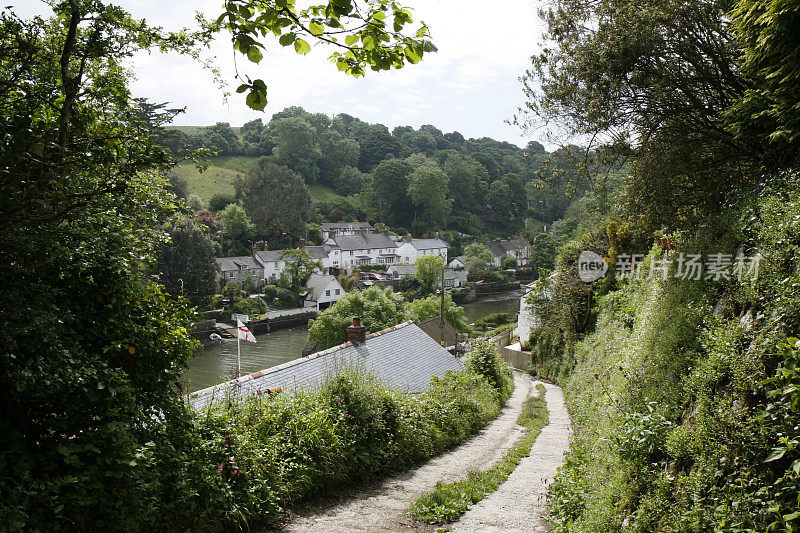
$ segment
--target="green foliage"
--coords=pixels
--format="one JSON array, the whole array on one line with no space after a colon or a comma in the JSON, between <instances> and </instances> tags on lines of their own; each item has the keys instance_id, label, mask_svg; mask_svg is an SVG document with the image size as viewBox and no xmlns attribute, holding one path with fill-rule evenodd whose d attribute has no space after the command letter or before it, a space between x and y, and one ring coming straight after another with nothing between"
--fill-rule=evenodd
<instances>
[{"instance_id":1,"label":"green foliage","mask_svg":"<svg viewBox=\"0 0 800 533\"><path fill-rule=\"evenodd\" d=\"M360 318L362 326L366 328L367 333L376 332L403 322L406 316L404 304L402 297L394 293L389 289L385 290L375 286L362 291L356 291L345 294L331 306L319 314L317 318L309 321L309 339L320 343L327 347L334 346L345 342L347 338L346 330L352 323L353 318Z\"/></svg>"},{"instance_id":2,"label":"green foliage","mask_svg":"<svg viewBox=\"0 0 800 533\"><path fill-rule=\"evenodd\" d=\"M410 507L410 514L415 520L440 524L452 522L465 513L470 507L498 489L507 479L522 459L528 456L536 438L549 419L542 385L538 385L540 396L526 399L517 423L526 429L526 435L508 451L501 460L486 471L469 471L466 479L446 484L439 482L433 491L418 498Z\"/></svg>"},{"instance_id":3,"label":"green foliage","mask_svg":"<svg viewBox=\"0 0 800 533\"><path fill-rule=\"evenodd\" d=\"M157 262L154 269L159 274L159 281L164 285L167 292L175 297L185 297L195 306L204 307L216 290L215 277L217 266L214 260L214 250L212 241L201 228L190 221L177 221L169 230L169 242L164 243L158 253Z\"/></svg>"},{"instance_id":4,"label":"green foliage","mask_svg":"<svg viewBox=\"0 0 800 533\"><path fill-rule=\"evenodd\" d=\"M234 203L236 198L231 194L219 193L215 193L208 199L208 206L209 210L213 213L217 213L225 209L229 205Z\"/></svg>"},{"instance_id":5,"label":"green foliage","mask_svg":"<svg viewBox=\"0 0 800 533\"><path fill-rule=\"evenodd\" d=\"M260 315L266 313L269 309L267 301L259 297L248 297L236 301L229 309L232 313L245 314L250 315L251 319L256 315Z\"/></svg>"},{"instance_id":6,"label":"green foliage","mask_svg":"<svg viewBox=\"0 0 800 533\"><path fill-rule=\"evenodd\" d=\"M250 247L255 236L255 228L248 217L245 211L239 204L233 203L229 203L217 216L217 220L220 226L222 233L221 239L222 250L226 255L233 256L248 255L251 251Z\"/></svg>"},{"instance_id":7,"label":"green foliage","mask_svg":"<svg viewBox=\"0 0 800 533\"><path fill-rule=\"evenodd\" d=\"M444 262L443 258L437 255L424 255L417 257L415 265L414 277L419 283L421 295L430 295L435 291L437 286L441 286L441 278L444 267Z\"/></svg>"},{"instance_id":8,"label":"green foliage","mask_svg":"<svg viewBox=\"0 0 800 533\"><path fill-rule=\"evenodd\" d=\"M486 339L482 339L474 342L464 361L467 368L472 371L485 377L490 384L500 393L503 398L507 398L513 389L513 376L509 367L497 352L497 348L495 344Z\"/></svg>"},{"instance_id":9,"label":"green foliage","mask_svg":"<svg viewBox=\"0 0 800 533\"><path fill-rule=\"evenodd\" d=\"M195 486L202 487L207 502L187 524L198 523L239 526L277 523L291 505L345 484L372 480L403 469L448 449L473 434L499 413L503 401L485 379L470 372L451 372L440 378L434 377L429 390L419 395L397 393L360 368L337 368L318 390L281 393L275 397L254 395L239 403L220 402L197 417L202 439L197 448L205 455L207 479Z\"/></svg>"},{"instance_id":10,"label":"green foliage","mask_svg":"<svg viewBox=\"0 0 800 533\"><path fill-rule=\"evenodd\" d=\"M438 295L432 295L425 298L421 298L407 302L406 307L408 318L417 323L441 315L441 297ZM458 332L465 333L470 331L470 327L464 315L464 309L453 302L451 295L445 292L445 309L444 314L445 318Z\"/></svg>"},{"instance_id":11,"label":"green foliage","mask_svg":"<svg viewBox=\"0 0 800 533\"><path fill-rule=\"evenodd\" d=\"M306 250L301 248L299 249L291 249L282 251L281 259L285 261L285 268L281 275L281 280L285 280L288 287L293 293L298 294L301 288L304 287L313 273L321 271L322 267L321 263L313 258L313 256Z\"/></svg>"},{"instance_id":12,"label":"green foliage","mask_svg":"<svg viewBox=\"0 0 800 533\"><path fill-rule=\"evenodd\" d=\"M497 328L502 325L508 323L508 314L506 313L499 312L497 313L489 314L478 320L474 324L475 329L481 331Z\"/></svg>"}]
</instances>

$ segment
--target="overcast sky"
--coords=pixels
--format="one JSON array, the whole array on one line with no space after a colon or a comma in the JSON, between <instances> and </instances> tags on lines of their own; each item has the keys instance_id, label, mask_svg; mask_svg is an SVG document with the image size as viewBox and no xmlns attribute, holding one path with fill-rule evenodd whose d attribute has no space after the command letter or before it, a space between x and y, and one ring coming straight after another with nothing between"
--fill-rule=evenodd
<instances>
[{"instance_id":1,"label":"overcast sky","mask_svg":"<svg viewBox=\"0 0 800 533\"><path fill-rule=\"evenodd\" d=\"M495 3L496 9L488 11L486 2L474 0L405 0L405 4L414 8L415 21L423 20L430 26L433 40L440 51L426 56L421 63L398 70L378 72L367 71L366 77L355 79L341 73L328 61L329 49L319 45L304 57L270 39L263 61L257 66L238 56L239 71L265 80L268 86L268 105L264 114L247 109L242 95L232 94L226 104L210 73L189 58L176 55L142 54L134 59L134 94L158 102L169 102L176 107L186 107L186 112L175 120L176 125L209 125L222 120L236 126L258 117L266 119L286 106L298 105L309 111L329 114L347 113L366 121L383 123L391 129L396 126L432 124L444 131L459 131L466 137L491 137L524 146L530 140L544 141L542 132L524 137L519 129L503 122L511 118L524 99L519 78L530 63L530 56L539 49L543 25L535 12L542 0L503 0ZM194 11L199 10L211 16L220 14L221 0L118 0L133 15L170 30L192 25ZM231 92L238 84L233 78L233 53L228 39L221 37L213 46L213 53ZM21 16L49 12L41 0L7 0Z\"/></svg>"}]
</instances>

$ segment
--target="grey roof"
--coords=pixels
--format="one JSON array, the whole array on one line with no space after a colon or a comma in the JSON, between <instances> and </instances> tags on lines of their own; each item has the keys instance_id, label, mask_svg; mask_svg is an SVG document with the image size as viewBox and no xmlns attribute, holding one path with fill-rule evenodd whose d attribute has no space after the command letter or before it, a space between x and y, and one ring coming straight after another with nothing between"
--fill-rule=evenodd
<instances>
[{"instance_id":1,"label":"grey roof","mask_svg":"<svg viewBox=\"0 0 800 533\"><path fill-rule=\"evenodd\" d=\"M326 275L312 274L309 279L306 285L310 290L311 296L311 300L317 301L331 281L336 281L335 277L331 275Z\"/></svg>"},{"instance_id":2,"label":"grey roof","mask_svg":"<svg viewBox=\"0 0 800 533\"><path fill-rule=\"evenodd\" d=\"M363 250L372 249L397 248L397 243L385 234L380 233L378 234L356 235L342 235L333 237L334 241L339 248L343 250Z\"/></svg>"},{"instance_id":3,"label":"grey roof","mask_svg":"<svg viewBox=\"0 0 800 533\"><path fill-rule=\"evenodd\" d=\"M416 266L412 264L410 265L392 265L387 269L387 273L397 274L399 276L410 275L414 276Z\"/></svg>"},{"instance_id":4,"label":"grey roof","mask_svg":"<svg viewBox=\"0 0 800 533\"><path fill-rule=\"evenodd\" d=\"M262 268L262 265L257 262L252 256L239 256L237 257L233 257L215 258L216 261L220 267L220 271L237 271L243 269L255 269Z\"/></svg>"},{"instance_id":5,"label":"grey roof","mask_svg":"<svg viewBox=\"0 0 800 533\"><path fill-rule=\"evenodd\" d=\"M462 264L466 264L466 259L465 255L461 255L451 258L451 262L457 260L461 262Z\"/></svg>"},{"instance_id":6,"label":"grey roof","mask_svg":"<svg viewBox=\"0 0 800 533\"><path fill-rule=\"evenodd\" d=\"M331 247L319 246L306 246L305 249L307 251L316 259L326 259L328 256L328 249Z\"/></svg>"},{"instance_id":7,"label":"grey roof","mask_svg":"<svg viewBox=\"0 0 800 533\"><path fill-rule=\"evenodd\" d=\"M413 239L409 242L414 248L418 250L422 250L442 248L448 248L448 243L438 238L433 239Z\"/></svg>"},{"instance_id":8,"label":"grey roof","mask_svg":"<svg viewBox=\"0 0 800 533\"><path fill-rule=\"evenodd\" d=\"M270 262L277 262L282 260L283 252L276 250L270 251L257 251L256 255L259 261L263 264Z\"/></svg>"},{"instance_id":9,"label":"grey roof","mask_svg":"<svg viewBox=\"0 0 800 533\"><path fill-rule=\"evenodd\" d=\"M330 375L343 366L355 366L376 374L395 390L410 392L421 392L427 389L432 375L441 376L450 370L463 370L464 366L458 359L446 351L433 339L412 322L408 321L380 332L367 335L365 343L354 344L350 342L285 363L281 365L250 374L231 381L190 394L189 401L196 408L200 409L217 399L231 397L238 399L252 394L263 393L268 389L277 386L285 390L316 388Z\"/></svg>"},{"instance_id":10,"label":"grey roof","mask_svg":"<svg viewBox=\"0 0 800 533\"><path fill-rule=\"evenodd\" d=\"M528 246L528 243L522 239L502 240L496 239L486 243L485 246L495 257L500 257L512 251L524 250Z\"/></svg>"},{"instance_id":11,"label":"grey roof","mask_svg":"<svg viewBox=\"0 0 800 533\"><path fill-rule=\"evenodd\" d=\"M334 223L322 223L320 227L322 231L331 231L337 229L344 229L344 228L356 230L374 230L373 226L367 222L338 222Z\"/></svg>"},{"instance_id":12,"label":"grey roof","mask_svg":"<svg viewBox=\"0 0 800 533\"><path fill-rule=\"evenodd\" d=\"M422 321L417 324L421 329L438 343L444 340L444 347L451 347L456 345L458 341L458 334L453 325L446 319L444 321L444 326L442 329L442 324L441 315Z\"/></svg>"}]
</instances>

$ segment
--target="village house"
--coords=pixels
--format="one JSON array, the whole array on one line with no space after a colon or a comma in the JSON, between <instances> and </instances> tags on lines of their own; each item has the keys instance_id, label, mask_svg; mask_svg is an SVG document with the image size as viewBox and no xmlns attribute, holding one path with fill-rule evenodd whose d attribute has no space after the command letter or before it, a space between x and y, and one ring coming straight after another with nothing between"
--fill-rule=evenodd
<instances>
[{"instance_id":1,"label":"village house","mask_svg":"<svg viewBox=\"0 0 800 533\"><path fill-rule=\"evenodd\" d=\"M399 257L399 262L405 264L414 264L418 257L426 255L437 255L442 257L444 263L447 264L447 253L448 243L440 239L437 232L436 238L430 239L414 239L409 235L406 236L397 248L397 253Z\"/></svg>"},{"instance_id":2,"label":"village house","mask_svg":"<svg viewBox=\"0 0 800 533\"><path fill-rule=\"evenodd\" d=\"M375 374L396 391L417 393L425 391L429 387L432 376L442 376L449 370L459 371L464 369L463 363L444 349L439 343L412 322L408 321L372 334L366 334L358 319L354 319L354 324L348 328L348 341L338 346L270 368L240 377L222 384L189 394L189 402L195 409L202 409L217 400L228 399L235 401L251 395L262 394L278 390L286 391L317 388L340 368L354 367Z\"/></svg>"},{"instance_id":3,"label":"village house","mask_svg":"<svg viewBox=\"0 0 800 533\"><path fill-rule=\"evenodd\" d=\"M311 255L313 259L319 261L322 266L322 273L325 274L329 273L329 269L333 266L331 262L331 253L334 248L331 246L321 245L323 246L306 246L304 249Z\"/></svg>"},{"instance_id":4,"label":"village house","mask_svg":"<svg viewBox=\"0 0 800 533\"><path fill-rule=\"evenodd\" d=\"M384 233L376 234L354 235L343 235L332 237L325 241L324 245L331 247L329 254L330 266L349 270L353 267L366 264L393 264L398 262L397 243Z\"/></svg>"},{"instance_id":5,"label":"village house","mask_svg":"<svg viewBox=\"0 0 800 533\"><path fill-rule=\"evenodd\" d=\"M507 255L517 260L518 266L524 266L529 263L531 256L531 245L524 239L515 239L507 240L495 239L488 242L483 246L492 254L492 259L491 264L497 267L501 266L502 257Z\"/></svg>"},{"instance_id":6,"label":"village house","mask_svg":"<svg viewBox=\"0 0 800 533\"><path fill-rule=\"evenodd\" d=\"M447 268L444 271L444 284L446 290L460 287L467 282L467 275L466 271ZM414 264L407 265L402 263L401 265L392 265L387 270L387 277L394 279L400 279L404 276L414 276L416 268Z\"/></svg>"},{"instance_id":7,"label":"village house","mask_svg":"<svg viewBox=\"0 0 800 533\"><path fill-rule=\"evenodd\" d=\"M286 265L282 251L272 250L274 251L255 251L255 259L263 266L263 274L262 279L268 283L274 283L279 278L281 273L285 270Z\"/></svg>"},{"instance_id":8,"label":"village house","mask_svg":"<svg viewBox=\"0 0 800 533\"><path fill-rule=\"evenodd\" d=\"M448 263L448 267L455 269L466 269L466 260L465 255L460 255L455 257Z\"/></svg>"},{"instance_id":9,"label":"village house","mask_svg":"<svg viewBox=\"0 0 800 533\"><path fill-rule=\"evenodd\" d=\"M337 222L335 223L324 223L320 225L323 241L325 241L330 238L343 235L370 234L374 232L373 226L367 222Z\"/></svg>"},{"instance_id":10,"label":"village house","mask_svg":"<svg viewBox=\"0 0 800 533\"><path fill-rule=\"evenodd\" d=\"M257 285L264 277L264 270L262 265L252 256L240 256L236 257L215 258L218 267L216 276L216 280L219 286L222 287L224 278L225 283L236 283L241 286L248 277L252 279Z\"/></svg>"},{"instance_id":11,"label":"village house","mask_svg":"<svg viewBox=\"0 0 800 533\"><path fill-rule=\"evenodd\" d=\"M319 311L325 310L342 296L345 292L334 276L328 275L312 274L306 284L309 290L305 295L304 307L312 307Z\"/></svg>"}]
</instances>

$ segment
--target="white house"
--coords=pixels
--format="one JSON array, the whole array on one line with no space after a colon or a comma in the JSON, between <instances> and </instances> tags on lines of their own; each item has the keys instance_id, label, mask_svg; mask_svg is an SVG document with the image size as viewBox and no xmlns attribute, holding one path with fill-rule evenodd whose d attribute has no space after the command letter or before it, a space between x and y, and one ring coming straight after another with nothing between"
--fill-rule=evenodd
<instances>
[{"instance_id":1,"label":"white house","mask_svg":"<svg viewBox=\"0 0 800 533\"><path fill-rule=\"evenodd\" d=\"M304 307L315 307L317 311L321 311L327 308L340 298L345 292L334 276L328 275L313 274L306 284L309 290L304 303Z\"/></svg>"},{"instance_id":2,"label":"white house","mask_svg":"<svg viewBox=\"0 0 800 533\"><path fill-rule=\"evenodd\" d=\"M492 253L492 264L499 267L503 256L507 255L516 259L519 266L523 266L529 263L531 255L531 248L529 243L523 239L517 239L505 240L495 239L488 242L483 246Z\"/></svg>"},{"instance_id":3,"label":"white house","mask_svg":"<svg viewBox=\"0 0 800 533\"><path fill-rule=\"evenodd\" d=\"M397 254L399 257L399 262L405 264L414 264L417 258L424 255L437 255L442 257L444 263L447 264L447 253L448 243L438 238L428 239L413 239L407 236L400 244L397 248Z\"/></svg>"},{"instance_id":4,"label":"white house","mask_svg":"<svg viewBox=\"0 0 800 533\"><path fill-rule=\"evenodd\" d=\"M323 244L330 247L329 257L330 261L330 266L345 269L365 264L394 264L398 262L397 243L386 234L380 233L376 234L354 235L343 235L331 237Z\"/></svg>"},{"instance_id":5,"label":"white house","mask_svg":"<svg viewBox=\"0 0 800 533\"><path fill-rule=\"evenodd\" d=\"M447 267L444 272L444 285L447 290L460 287L467 281L467 274L465 270L455 270ZM400 265L392 265L387 270L387 276L393 279L399 279L406 275L414 277L416 266L412 264L410 265L402 264ZM440 284L437 282L437 286Z\"/></svg>"},{"instance_id":6,"label":"white house","mask_svg":"<svg viewBox=\"0 0 800 533\"><path fill-rule=\"evenodd\" d=\"M347 235L366 234L370 234L374 232L373 226L367 222L338 222L336 223L324 223L320 225L323 241L336 236Z\"/></svg>"},{"instance_id":7,"label":"white house","mask_svg":"<svg viewBox=\"0 0 800 533\"><path fill-rule=\"evenodd\" d=\"M322 273L328 273L328 269L332 266L331 258L333 247L331 246L321 245L323 246L306 246L305 249L315 260L319 261L322 266Z\"/></svg>"},{"instance_id":8,"label":"white house","mask_svg":"<svg viewBox=\"0 0 800 533\"><path fill-rule=\"evenodd\" d=\"M461 255L455 257L449 262L447 266L454 269L462 269L466 268L466 262L465 255Z\"/></svg>"},{"instance_id":9,"label":"white house","mask_svg":"<svg viewBox=\"0 0 800 533\"><path fill-rule=\"evenodd\" d=\"M263 268L263 279L267 282L273 282L277 280L282 272L285 270L286 264L282 251L273 250L271 251L257 251L255 254L255 258Z\"/></svg>"},{"instance_id":10,"label":"white house","mask_svg":"<svg viewBox=\"0 0 800 533\"><path fill-rule=\"evenodd\" d=\"M538 299L548 299L552 298L552 293L551 286L558 275L557 271L551 274L548 278L536 280L525 286L526 292L520 299L520 310L515 334L520 338L520 343L523 349L527 349L530 336L532 330L540 326L540 319L534 312L532 305L528 301L531 295L538 291Z\"/></svg>"}]
</instances>

